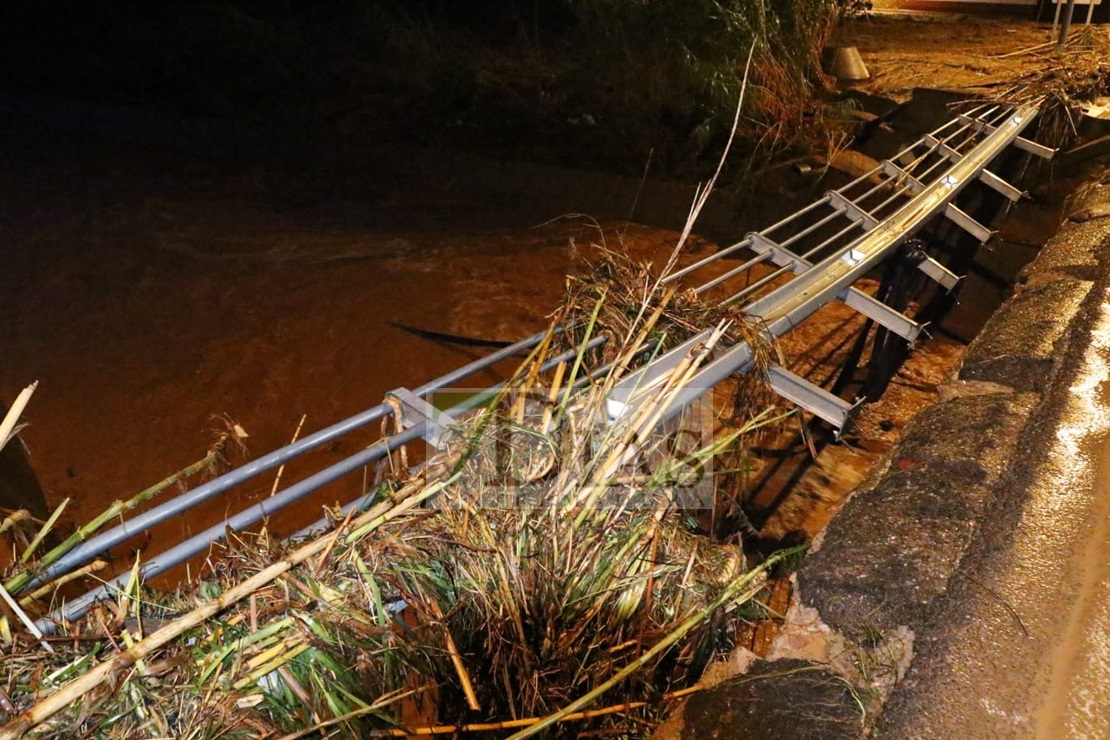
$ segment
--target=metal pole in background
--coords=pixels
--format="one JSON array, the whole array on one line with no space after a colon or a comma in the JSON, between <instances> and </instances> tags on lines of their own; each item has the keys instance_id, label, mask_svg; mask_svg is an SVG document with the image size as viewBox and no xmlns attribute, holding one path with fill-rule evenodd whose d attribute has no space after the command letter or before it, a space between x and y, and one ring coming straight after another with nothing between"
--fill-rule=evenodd
<instances>
[{"instance_id":1,"label":"metal pole in background","mask_svg":"<svg viewBox=\"0 0 1110 740\"><path fill-rule=\"evenodd\" d=\"M1062 54L1065 50L1074 10L1075 0L1068 0L1062 24L1061 25L1056 50L1057 54Z\"/></svg>"}]
</instances>

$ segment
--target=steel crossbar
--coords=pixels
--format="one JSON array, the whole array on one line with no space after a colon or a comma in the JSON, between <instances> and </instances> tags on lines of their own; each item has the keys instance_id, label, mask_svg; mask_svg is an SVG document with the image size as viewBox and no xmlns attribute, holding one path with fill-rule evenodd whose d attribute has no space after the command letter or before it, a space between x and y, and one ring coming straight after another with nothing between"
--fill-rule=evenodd
<instances>
[{"instance_id":1,"label":"steel crossbar","mask_svg":"<svg viewBox=\"0 0 1110 740\"><path fill-rule=\"evenodd\" d=\"M883 261L897 246L947 209L962 190L989 171L985 167L1029 125L1038 111L1035 105L1024 105L1009 111L996 125L976 129L958 119L947 125L979 134L944 174L917 188L915 194L883 219L882 223L823 256L819 263L812 265L803 258L766 245L763 235L751 235L743 243L755 251L778 257L785 265L768 277L780 277L788 268L797 274L756 300L748 300L742 308L745 314L759 321L768 338L781 337L832 300L853 296L853 284ZM769 380L772 387L790 400L841 429L859 404L847 402L800 378L791 378L789 384L781 382L782 370L772 366ZM664 419L733 374L751 369L755 350L745 341L721 352L701 370ZM622 381L612 395L617 403L609 405L622 415L631 413L656 379L678 364L691 347L705 340L701 334L659 359L652 367L640 369ZM954 134L941 139L935 132L924 137L926 143L953 142ZM936 271L932 264L926 267L944 284L950 284L949 273ZM944 143L945 150L933 149L947 158L946 150L956 151L952 143ZM827 203L846 215L846 209L836 207L836 199ZM825 244L806 252L806 257L819 251ZM870 173L876 175L885 170L881 165ZM760 289L770 282L765 278L758 282ZM710 264L706 259L698 267Z\"/></svg>"},{"instance_id":2,"label":"steel crossbar","mask_svg":"<svg viewBox=\"0 0 1110 740\"><path fill-rule=\"evenodd\" d=\"M885 260L900 243L942 214L982 241L992 233L954 205L955 196L976 179L1012 198L1021 192L985 169L992 159L1012 143L1038 156L1051 156L1052 151L1019 136L1038 113L1035 104L1010 107L993 105L970 110L903 149L894 160L885 162L786 218L665 277L665 284L687 279L710 266L748 251L753 255L740 264L690 287L699 296L717 288L732 291L723 301L738 305L745 314L759 321L769 337L782 336L829 302L837 299L912 342L922 326L855 287L854 283ZM147 511L84 542L32 581L25 591L85 564L113 547L260 474L366 425L393 415L399 405L419 412L398 432L148 559L140 572L150 578L202 552L229 532L245 529L320 488L419 439L436 439L452 416L482 404L497 392L497 385L444 412L429 407L426 398L541 343L546 333L540 332L461 367L411 391L398 388L392 399L272 452ZM628 374L614 389L606 406L611 422L619 419L640 403L649 389L708 335L708 329ZM783 367L771 367L767 380L774 391L840 429L859 404L844 401ZM667 418L732 374L749 370L754 350L744 342L717 350L667 412ZM110 596L129 575L125 573L63 606L37 624L45 632L82 614L98 600ZM918 267L949 289L957 278L933 260L925 260ZM776 268L752 281L752 269L767 263ZM544 363L547 370L575 355L571 351ZM365 503L361 498L343 508L346 512ZM593 348L607 341L604 335L590 341ZM608 369L604 365L591 371L595 377ZM728 287L744 276L744 287Z\"/></svg>"}]
</instances>

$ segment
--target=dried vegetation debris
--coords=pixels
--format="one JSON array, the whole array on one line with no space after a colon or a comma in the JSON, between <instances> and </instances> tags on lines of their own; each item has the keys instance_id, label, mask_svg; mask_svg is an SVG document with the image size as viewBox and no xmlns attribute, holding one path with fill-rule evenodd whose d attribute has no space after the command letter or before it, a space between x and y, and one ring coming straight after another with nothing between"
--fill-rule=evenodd
<instances>
[{"instance_id":1,"label":"dried vegetation debris","mask_svg":"<svg viewBox=\"0 0 1110 740\"><path fill-rule=\"evenodd\" d=\"M1048 146L1065 148L1075 144L1083 104L1110 91L1110 30L1096 25L1073 28L1064 53L1056 52L1056 37L1048 26L1011 20L968 18L957 20L910 20L879 15L864 22L856 20L841 24L835 35L837 43L857 45L874 77L859 88L870 93L903 100L918 88L935 88L965 92L968 97L1009 103L1042 99L1037 139Z\"/></svg>"},{"instance_id":2,"label":"dried vegetation debris","mask_svg":"<svg viewBox=\"0 0 1110 740\"><path fill-rule=\"evenodd\" d=\"M710 414L659 426L665 413L718 343L756 335L743 319L660 286L648 269L611 254L588 277L573 281L560 317L577 327L561 334L553 330L489 403L452 426L442 450L416 471L384 479L368 494L366 513L333 514L332 530L306 542L283 542L263 532L235 535L210 558L203 576L171 593L151 591L134 576L117 597L39 641L8 625L0 645L0 738L31 730L46 737L272 737L315 729L352 736L403 735L417 725L441 725L438 732L518 729L521 737L565 719L592 719L632 735L645 733L662 700L694 690L705 666L733 645L738 618L759 611L751 602L782 553L750 568L737 538L721 543L695 533L692 510L714 506L720 460L735 454L740 440L771 419L772 410L749 408L731 428ZM658 352L707 322L717 327L623 417L601 423L609 390L639 360L650 337ZM8 568L4 582L16 594L45 563L33 554ZM589 340L603 333L612 337L603 356L589 357ZM21 607L34 618L48 611L47 594ZM542 369L564 346L571 358ZM29 533L28 521L16 521L8 529ZM684 423L693 441L678 444ZM420 703L434 708L423 716L413 716ZM609 709L589 710L602 696ZM590 377L607 360L612 369Z\"/></svg>"}]
</instances>

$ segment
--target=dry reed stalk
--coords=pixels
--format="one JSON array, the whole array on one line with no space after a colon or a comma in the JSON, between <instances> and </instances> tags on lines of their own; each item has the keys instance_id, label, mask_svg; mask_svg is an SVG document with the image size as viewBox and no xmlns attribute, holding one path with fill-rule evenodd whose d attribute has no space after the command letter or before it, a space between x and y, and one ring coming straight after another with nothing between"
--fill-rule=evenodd
<instances>
[{"instance_id":1,"label":"dry reed stalk","mask_svg":"<svg viewBox=\"0 0 1110 740\"><path fill-rule=\"evenodd\" d=\"M704 187L698 187L687 219L677 243L660 275L660 281L669 274L677 262L679 256L694 226L710 196L722 171L737 134L741 112L748 84L752 61L757 43L753 40L749 50L742 77L741 86L729 135L714 173Z\"/></svg>"},{"instance_id":2,"label":"dry reed stalk","mask_svg":"<svg viewBox=\"0 0 1110 740\"><path fill-rule=\"evenodd\" d=\"M38 385L38 381L34 381L20 392L0 423L0 449L4 448L16 432L16 426Z\"/></svg>"},{"instance_id":3,"label":"dry reed stalk","mask_svg":"<svg viewBox=\"0 0 1110 740\"><path fill-rule=\"evenodd\" d=\"M474 723L463 725L444 725L418 728L371 730L368 734L372 737L403 737L488 732L528 727L542 722L544 717L529 717L498 722ZM559 723L593 719L628 712L658 704L677 700L705 690L704 686L696 685L683 689L665 694L656 702L641 701L627 702L598 709L571 713L561 718Z\"/></svg>"},{"instance_id":4,"label":"dry reed stalk","mask_svg":"<svg viewBox=\"0 0 1110 740\"><path fill-rule=\"evenodd\" d=\"M336 532L303 546L284 559L271 565L182 617L166 625L144 639L65 685L62 689L42 700L30 709L0 728L0 740L14 740L76 701L103 682L120 680L122 673L159 648L270 583L299 564L324 551L340 533ZM387 520L386 516L391 508L404 505L407 501L385 501L351 522L361 530ZM49 645L43 644L49 652L53 652Z\"/></svg>"},{"instance_id":5,"label":"dry reed stalk","mask_svg":"<svg viewBox=\"0 0 1110 740\"><path fill-rule=\"evenodd\" d=\"M459 653L457 646L447 625L441 608L434 599L428 599L422 595L424 604L430 607L436 620L443 625L443 631L447 650L456 673L458 677L469 707L473 711L479 711L481 707L474 689L472 681Z\"/></svg>"},{"instance_id":6,"label":"dry reed stalk","mask_svg":"<svg viewBox=\"0 0 1110 740\"><path fill-rule=\"evenodd\" d=\"M20 605L26 607L45 596L54 592L66 584L102 570L107 567L107 562L99 559L45 584L19 600Z\"/></svg>"},{"instance_id":7,"label":"dry reed stalk","mask_svg":"<svg viewBox=\"0 0 1110 740\"><path fill-rule=\"evenodd\" d=\"M32 520L32 516L29 510L24 509L20 509L15 511L4 519L0 524L0 534L3 534L20 522Z\"/></svg>"},{"instance_id":8,"label":"dry reed stalk","mask_svg":"<svg viewBox=\"0 0 1110 740\"><path fill-rule=\"evenodd\" d=\"M277 470L270 494L271 497L277 493L285 467L285 463L282 463ZM307 413L304 413L300 419L290 441L290 445L294 444L297 440L307 417Z\"/></svg>"}]
</instances>

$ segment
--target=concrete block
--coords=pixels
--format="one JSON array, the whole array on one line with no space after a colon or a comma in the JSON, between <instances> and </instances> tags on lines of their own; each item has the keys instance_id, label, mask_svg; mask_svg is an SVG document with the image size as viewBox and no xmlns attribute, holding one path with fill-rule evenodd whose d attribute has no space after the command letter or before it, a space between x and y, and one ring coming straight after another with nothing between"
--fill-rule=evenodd
<instances>
[{"instance_id":1,"label":"concrete block","mask_svg":"<svg viewBox=\"0 0 1110 740\"><path fill-rule=\"evenodd\" d=\"M1055 371L1060 354L1060 342L1092 285L1091 281L1062 278L1023 290L1005 303L988 322L969 348L958 374L958 379L994 382L1021 391L1037 391Z\"/></svg>"}]
</instances>

